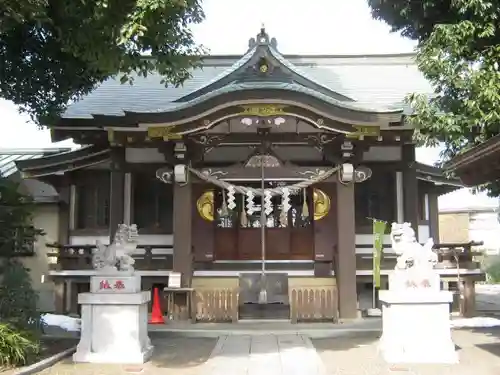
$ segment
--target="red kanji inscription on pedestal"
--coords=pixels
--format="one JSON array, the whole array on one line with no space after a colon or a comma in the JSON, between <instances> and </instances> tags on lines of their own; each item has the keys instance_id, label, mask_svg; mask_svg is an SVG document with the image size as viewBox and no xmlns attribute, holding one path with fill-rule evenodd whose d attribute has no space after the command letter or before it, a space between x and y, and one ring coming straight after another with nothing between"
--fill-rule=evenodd
<instances>
[{"instance_id":1,"label":"red kanji inscription on pedestal","mask_svg":"<svg viewBox=\"0 0 500 375\"><path fill-rule=\"evenodd\" d=\"M106 289L111 289L111 287L108 281L106 280L101 280L99 285L99 289L101 290Z\"/></svg>"}]
</instances>

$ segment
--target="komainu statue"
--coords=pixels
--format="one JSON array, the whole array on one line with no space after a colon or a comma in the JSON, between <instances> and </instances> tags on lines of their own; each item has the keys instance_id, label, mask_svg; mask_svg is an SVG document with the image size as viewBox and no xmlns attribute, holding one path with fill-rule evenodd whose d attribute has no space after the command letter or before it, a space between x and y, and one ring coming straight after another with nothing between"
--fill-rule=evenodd
<instances>
[{"instance_id":1,"label":"komainu statue","mask_svg":"<svg viewBox=\"0 0 500 375\"><path fill-rule=\"evenodd\" d=\"M389 289L423 289L428 288L440 290L440 280L439 275L434 268L438 261L437 255L432 249L434 244L432 239L428 239L424 245L419 244L416 239L415 232L409 223L398 224L393 222L390 236L392 244L392 248L398 257L394 272L389 282Z\"/></svg>"},{"instance_id":2,"label":"komainu statue","mask_svg":"<svg viewBox=\"0 0 500 375\"><path fill-rule=\"evenodd\" d=\"M111 272L112 273L120 272L133 273L135 260L132 258L131 254L136 250L138 242L138 232L136 224L129 225L125 224L120 224L112 242L109 246L102 244L99 240L97 243L97 248L93 254L93 258L92 260L94 269L101 273Z\"/></svg>"}]
</instances>

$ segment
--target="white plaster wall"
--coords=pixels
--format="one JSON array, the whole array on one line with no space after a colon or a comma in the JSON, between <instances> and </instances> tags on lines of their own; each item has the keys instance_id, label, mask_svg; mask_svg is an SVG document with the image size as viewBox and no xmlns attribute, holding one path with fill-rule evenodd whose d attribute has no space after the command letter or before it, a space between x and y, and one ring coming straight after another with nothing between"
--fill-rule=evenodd
<instances>
[{"instance_id":1,"label":"white plaster wall","mask_svg":"<svg viewBox=\"0 0 500 375\"><path fill-rule=\"evenodd\" d=\"M373 254L373 244L374 242L372 234L356 234L355 238L356 248L355 250L356 254L364 254L369 255ZM391 245L390 235L384 235L383 241L384 245ZM385 248L383 252L388 254L393 253L392 248ZM372 247L359 247L359 245L369 245Z\"/></svg>"},{"instance_id":2,"label":"white plaster wall","mask_svg":"<svg viewBox=\"0 0 500 375\"><path fill-rule=\"evenodd\" d=\"M372 146L369 150L363 153L363 161L397 161L401 160L401 147L397 146Z\"/></svg>"},{"instance_id":3,"label":"white plaster wall","mask_svg":"<svg viewBox=\"0 0 500 375\"><path fill-rule=\"evenodd\" d=\"M373 254L373 247L361 247L358 245L373 245L373 234L356 234L356 241L355 239L356 247L356 254ZM425 243L430 236L430 229L428 225L419 225L418 230L418 241L421 243ZM391 245L390 235L386 234L383 239L384 245ZM393 248L385 248L384 252L388 254L394 253Z\"/></svg>"},{"instance_id":4,"label":"white plaster wall","mask_svg":"<svg viewBox=\"0 0 500 375\"><path fill-rule=\"evenodd\" d=\"M46 311L50 312L54 311L54 285L47 276L49 272L49 264L52 260L46 255L54 250L47 247L46 244L57 242L59 233L59 224L58 205L54 203L50 204L41 204L37 205L34 214L34 226L44 230L46 235L39 237L35 245L35 255L31 257L25 257L21 258L25 267L29 268L33 287L39 294L39 307L42 311Z\"/></svg>"},{"instance_id":5,"label":"white plaster wall","mask_svg":"<svg viewBox=\"0 0 500 375\"><path fill-rule=\"evenodd\" d=\"M419 243L423 244L424 243L430 238L430 229L429 225L419 225L418 227L418 231L417 236Z\"/></svg>"},{"instance_id":6,"label":"white plaster wall","mask_svg":"<svg viewBox=\"0 0 500 375\"><path fill-rule=\"evenodd\" d=\"M125 158L128 163L144 163L165 162L165 156L155 148L126 148L125 153Z\"/></svg>"}]
</instances>

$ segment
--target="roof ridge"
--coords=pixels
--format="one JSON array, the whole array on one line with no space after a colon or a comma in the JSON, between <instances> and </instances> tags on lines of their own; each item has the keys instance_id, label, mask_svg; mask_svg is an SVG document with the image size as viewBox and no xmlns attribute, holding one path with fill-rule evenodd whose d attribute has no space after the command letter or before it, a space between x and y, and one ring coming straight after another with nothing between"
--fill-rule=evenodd
<instances>
[{"instance_id":1,"label":"roof ridge","mask_svg":"<svg viewBox=\"0 0 500 375\"><path fill-rule=\"evenodd\" d=\"M418 54L415 52L403 52L399 53L390 53L368 54L361 53L349 54L310 54L288 53L283 53L282 56L286 58L323 58L327 59L332 58L383 58L406 57L414 57ZM246 55L248 51L243 54L236 54L232 53L222 54L210 54L199 56L200 60L209 59L239 59Z\"/></svg>"}]
</instances>

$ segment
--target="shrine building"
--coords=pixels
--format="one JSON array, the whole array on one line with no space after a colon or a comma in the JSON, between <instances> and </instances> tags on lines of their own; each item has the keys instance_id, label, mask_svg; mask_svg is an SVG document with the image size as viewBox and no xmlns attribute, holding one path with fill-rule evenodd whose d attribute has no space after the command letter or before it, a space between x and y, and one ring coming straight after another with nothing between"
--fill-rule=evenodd
<instances>
[{"instance_id":1,"label":"shrine building","mask_svg":"<svg viewBox=\"0 0 500 375\"><path fill-rule=\"evenodd\" d=\"M217 321L257 318L282 318L298 321L353 319L370 303L373 272L373 244L372 219L390 222L411 222L419 242L424 243L430 237L439 242L437 196L461 187L461 181L445 178L440 169L416 162L412 128L404 120L411 113L402 100L411 92L431 93L431 88L418 71L413 54L332 56L281 55L277 41L261 29L242 56L205 56L203 63L181 87L164 87L160 75L135 76L133 85L120 84L119 77L108 80L66 110L50 128L53 142L71 138L82 148L16 163L25 178L41 180L53 186L59 194L59 239L50 255L58 260L49 274L54 284L58 312L78 312L76 293L89 290L89 276L93 274L91 255L98 240L109 244L119 223L138 224L140 242L135 256L138 273L142 276L144 290L168 285L169 274L180 272L184 293L178 293L170 307L165 297L162 307L169 318ZM469 280L468 299L472 298L474 282L484 277L477 264L469 258L459 266L462 279ZM383 285L387 285L387 275L396 263L389 236L385 235L381 272ZM456 279L456 262L441 259L440 270L443 282ZM265 302L261 298L263 288L266 292Z\"/></svg>"}]
</instances>

